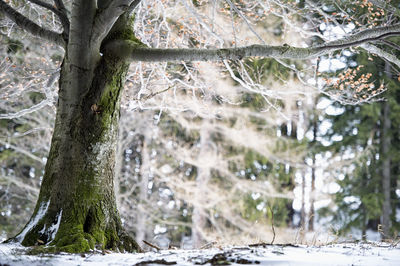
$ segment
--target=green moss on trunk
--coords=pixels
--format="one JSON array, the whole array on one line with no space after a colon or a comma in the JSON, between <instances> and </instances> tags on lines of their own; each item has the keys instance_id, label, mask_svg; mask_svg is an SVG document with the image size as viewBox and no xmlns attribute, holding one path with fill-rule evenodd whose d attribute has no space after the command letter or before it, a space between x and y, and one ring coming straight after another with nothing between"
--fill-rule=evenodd
<instances>
[{"instance_id":1,"label":"green moss on trunk","mask_svg":"<svg viewBox=\"0 0 400 266\"><path fill-rule=\"evenodd\" d=\"M98 62L90 74L70 66L66 60L63 65L60 78L60 88L59 107L68 108L67 113L63 110L58 109L49 157L47 162L38 202L31 219L21 233L9 241L17 241L26 246L33 246L31 253L45 253L63 252L76 253L87 252L94 249L110 249L116 251L138 252L140 248L134 240L124 230L117 210L113 184L114 176L115 153L121 94L129 65L123 61L105 54ZM69 81L64 79L68 71L79 71L79 75L93 78L90 87L81 95L77 95L71 104L62 102L67 98ZM131 20L126 16L122 16L115 25L108 38L132 38Z\"/></svg>"}]
</instances>

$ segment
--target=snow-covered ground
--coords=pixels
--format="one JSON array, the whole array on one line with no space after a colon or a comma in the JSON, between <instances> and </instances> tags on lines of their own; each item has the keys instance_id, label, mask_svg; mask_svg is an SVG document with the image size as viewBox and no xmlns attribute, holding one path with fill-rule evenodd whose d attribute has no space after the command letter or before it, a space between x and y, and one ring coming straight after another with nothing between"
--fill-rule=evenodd
<instances>
[{"instance_id":1,"label":"snow-covered ground","mask_svg":"<svg viewBox=\"0 0 400 266\"><path fill-rule=\"evenodd\" d=\"M110 253L108 252L103 254L99 252L87 254L70 255L66 254L31 256L20 254L25 250L20 246L5 244L0 244L0 265L25 265L33 266L38 265L112 265L202 265L250 265L254 264L263 265L369 265L377 266L384 265L400 265L400 244L392 244L373 242L367 243L354 243L327 245L322 247L296 246L291 245L285 246L274 245L256 246L229 247L200 250L164 250L157 252L150 252L134 254Z\"/></svg>"}]
</instances>

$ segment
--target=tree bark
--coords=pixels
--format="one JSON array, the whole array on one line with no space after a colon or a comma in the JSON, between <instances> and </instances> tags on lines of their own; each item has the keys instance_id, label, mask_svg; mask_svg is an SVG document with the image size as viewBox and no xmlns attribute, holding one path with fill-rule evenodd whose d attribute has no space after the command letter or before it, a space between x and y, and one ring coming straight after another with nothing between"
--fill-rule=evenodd
<instances>
[{"instance_id":1,"label":"tree bark","mask_svg":"<svg viewBox=\"0 0 400 266\"><path fill-rule=\"evenodd\" d=\"M306 218L305 201L305 191L306 181L305 174L306 173L302 172L302 182L301 186L302 192L301 205L300 222L300 227L304 232L306 229Z\"/></svg>"},{"instance_id":2,"label":"tree bark","mask_svg":"<svg viewBox=\"0 0 400 266\"><path fill-rule=\"evenodd\" d=\"M391 216L392 212L391 201L391 159L389 154L391 142L390 130L391 126L390 113L390 104L387 100L383 104L383 113L382 117L383 121L382 138L381 144L382 142L382 184L383 196L382 215L381 219L383 234L385 238L389 237L391 226ZM391 69L390 64L386 62L385 65L385 72L388 76L388 78L392 78L390 73Z\"/></svg>"},{"instance_id":3,"label":"tree bark","mask_svg":"<svg viewBox=\"0 0 400 266\"><path fill-rule=\"evenodd\" d=\"M315 154L313 154L312 162L311 175L311 184L310 203L310 209L308 225L308 230L310 231L314 231L315 210L315 206L314 208L315 202L315 180L316 176L315 175L316 161Z\"/></svg>"},{"instance_id":4,"label":"tree bark","mask_svg":"<svg viewBox=\"0 0 400 266\"><path fill-rule=\"evenodd\" d=\"M71 6L70 20L68 36L43 28L11 7L6 1L0 0L0 11L27 32L64 47L66 52L60 76L60 87L55 126L49 155L38 201L31 219L22 231L12 239L28 246L46 244L46 250L74 252L88 251L96 247L130 251L139 250L139 245L123 231L116 205L113 183L116 140L118 124L120 97L128 67L128 61L140 61L218 60L239 59L249 56L258 56L278 58L305 59L328 53L340 49L350 47L400 34L400 24L373 28L318 46L307 48L297 48L286 45L280 46L254 45L246 47L223 49L159 49L145 48L134 36L128 10L133 8L141 1L127 0L75 0ZM56 1L57 8L63 9L60 1Z\"/></svg>"},{"instance_id":5,"label":"tree bark","mask_svg":"<svg viewBox=\"0 0 400 266\"><path fill-rule=\"evenodd\" d=\"M212 151L210 135L209 128L209 121L203 121L202 127L200 131L200 142L199 161L201 162L197 170L196 185L195 203L193 207L192 220L192 242L193 248L197 248L201 247L204 243L204 239L203 230L205 229L207 220L205 214L204 206L205 204L204 199L204 195L207 195L207 184L210 178L210 168L208 165L208 160L210 160L210 155Z\"/></svg>"},{"instance_id":6,"label":"tree bark","mask_svg":"<svg viewBox=\"0 0 400 266\"><path fill-rule=\"evenodd\" d=\"M63 251L75 253L88 251L95 248L131 252L141 250L136 242L126 234L122 226L116 203L113 184L117 135L120 103L120 98L129 64L105 54L101 57L99 47L92 47L88 43L77 45L85 40L86 36L82 35L76 39L70 38L60 75L60 85L56 119L52 141L39 196L33 215L27 225L17 236L10 240L19 242L26 246L45 245L42 251L51 252ZM121 38L127 36L126 31L131 31L127 16L120 18L109 38ZM71 31L80 25L71 23ZM91 5L90 1L83 1L81 5ZM76 15L81 18L81 14Z\"/></svg>"},{"instance_id":7,"label":"tree bark","mask_svg":"<svg viewBox=\"0 0 400 266\"><path fill-rule=\"evenodd\" d=\"M148 190L149 180L151 173L151 166L150 149L148 148L151 143L151 137L150 133L151 125L143 133L143 143L141 153L141 170L140 191L138 196L139 198L139 203L136 223L135 226L136 235L135 240L136 238L137 243L141 243L143 240L146 240L146 225L148 217L147 216L148 213L146 209L146 205L148 204Z\"/></svg>"},{"instance_id":8,"label":"tree bark","mask_svg":"<svg viewBox=\"0 0 400 266\"><path fill-rule=\"evenodd\" d=\"M366 241L366 234L367 230L368 220L367 212L364 205L362 203L361 207L360 205L362 218L361 231L361 239L364 241Z\"/></svg>"},{"instance_id":9,"label":"tree bark","mask_svg":"<svg viewBox=\"0 0 400 266\"><path fill-rule=\"evenodd\" d=\"M318 119L318 117L317 112L315 112L312 124L313 128L312 152L312 158L311 179L311 183L310 204L310 214L308 225L308 230L310 231L314 231L315 209L315 197L316 189L315 191L316 171L316 148L315 146L317 142ZM316 99L315 106L317 105L317 101Z\"/></svg>"},{"instance_id":10,"label":"tree bark","mask_svg":"<svg viewBox=\"0 0 400 266\"><path fill-rule=\"evenodd\" d=\"M151 62L180 61L211 61L234 60L239 60L248 57L260 56L265 58L302 60L314 58L337 50L359 46L363 44L391 37L400 35L400 23L387 26L383 26L365 30L352 35L349 35L341 39L314 46L305 48L286 45L279 46L263 45L252 45L243 47L214 49L190 49L178 48L174 49L160 48L150 48L143 46L138 46L137 41L133 41L117 40L109 43L106 48L111 53L128 61L147 61ZM373 49L369 46L365 46L364 49ZM392 57L386 57L388 61Z\"/></svg>"}]
</instances>

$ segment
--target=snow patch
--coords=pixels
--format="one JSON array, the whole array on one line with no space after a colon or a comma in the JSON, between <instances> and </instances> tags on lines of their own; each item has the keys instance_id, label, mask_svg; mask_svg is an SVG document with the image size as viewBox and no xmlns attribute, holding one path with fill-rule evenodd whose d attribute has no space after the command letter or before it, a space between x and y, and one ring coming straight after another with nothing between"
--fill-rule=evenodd
<instances>
[{"instance_id":1,"label":"snow patch","mask_svg":"<svg viewBox=\"0 0 400 266\"><path fill-rule=\"evenodd\" d=\"M39 231L40 234L44 234L46 231L46 225L44 225L43 229Z\"/></svg>"},{"instance_id":2,"label":"snow patch","mask_svg":"<svg viewBox=\"0 0 400 266\"><path fill-rule=\"evenodd\" d=\"M59 228L62 216L62 209L59 214L57 216L57 221L54 225L53 223L49 229L50 234L51 232L51 241L53 241L54 240Z\"/></svg>"},{"instance_id":3,"label":"snow patch","mask_svg":"<svg viewBox=\"0 0 400 266\"><path fill-rule=\"evenodd\" d=\"M24 229L16 238L17 242L21 242L25 237L26 234L43 218L46 213L50 203L50 200L45 203L46 202L42 202L37 213L35 217L32 218L28 224Z\"/></svg>"},{"instance_id":4,"label":"snow patch","mask_svg":"<svg viewBox=\"0 0 400 266\"><path fill-rule=\"evenodd\" d=\"M7 264L15 266L24 265L34 266L39 265L78 265L87 266L91 265L102 266L108 265L112 266L127 265L159 265L159 263L180 265L213 264L230 262L234 265L294 265L298 266L321 265L369 265L373 266L380 265L400 265L400 249L398 244L394 244L379 242L370 242L366 243L346 243L320 246L288 245L242 246L196 250L162 250L158 252L150 252L133 254L125 253L112 253L104 255L102 253L82 254L56 254L52 256L36 256L22 255L23 249L20 245L0 244L0 264Z\"/></svg>"},{"instance_id":5,"label":"snow patch","mask_svg":"<svg viewBox=\"0 0 400 266\"><path fill-rule=\"evenodd\" d=\"M165 174L169 174L173 172L173 170L171 166L167 164L166 164L162 166L161 169L162 173Z\"/></svg>"}]
</instances>

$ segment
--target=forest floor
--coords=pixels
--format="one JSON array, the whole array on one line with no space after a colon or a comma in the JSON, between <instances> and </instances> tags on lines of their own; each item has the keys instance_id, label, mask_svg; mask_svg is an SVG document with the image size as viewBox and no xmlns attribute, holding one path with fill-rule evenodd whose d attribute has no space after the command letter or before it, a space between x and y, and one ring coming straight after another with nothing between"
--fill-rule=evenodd
<instances>
[{"instance_id":1,"label":"forest floor","mask_svg":"<svg viewBox=\"0 0 400 266\"><path fill-rule=\"evenodd\" d=\"M106 252L97 251L90 253L72 255L68 254L42 255L32 256L23 254L28 250L20 246L7 244L0 244L0 266L29 265L29 266L42 265L94 265L98 266L107 265L189 265L305 265L400 265L400 243L364 242L360 243L345 243L320 246L290 245L273 245L261 244L245 246L236 246L194 250L164 250L133 254Z\"/></svg>"}]
</instances>

